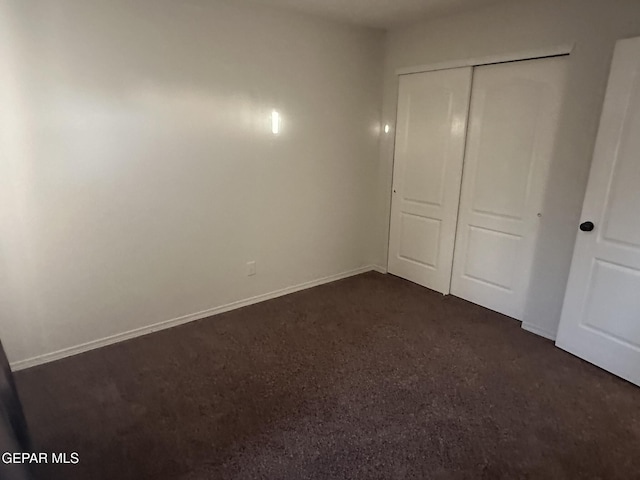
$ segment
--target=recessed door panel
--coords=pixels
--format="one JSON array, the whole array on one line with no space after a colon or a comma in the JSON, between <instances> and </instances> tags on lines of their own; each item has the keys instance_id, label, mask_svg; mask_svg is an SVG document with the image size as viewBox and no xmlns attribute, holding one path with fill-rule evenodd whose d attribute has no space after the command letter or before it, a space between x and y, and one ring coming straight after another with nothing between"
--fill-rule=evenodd
<instances>
[{"instance_id":1,"label":"recessed door panel","mask_svg":"<svg viewBox=\"0 0 640 480\"><path fill-rule=\"evenodd\" d=\"M563 98L566 72L566 57L551 58L477 67L474 74L469 122L451 288L453 294L521 320L531 271L549 165L553 156L559 116Z\"/></svg>"},{"instance_id":2,"label":"recessed door panel","mask_svg":"<svg viewBox=\"0 0 640 480\"><path fill-rule=\"evenodd\" d=\"M414 88L408 95L407 102L407 114L405 132L401 143L406 163L402 173L403 196L405 200L441 206L443 194L450 136L448 125L451 121L454 98L453 94L448 88L435 88L431 91L422 91L418 88ZM430 159L426 163L425 158Z\"/></svg>"},{"instance_id":3,"label":"recessed door panel","mask_svg":"<svg viewBox=\"0 0 640 480\"><path fill-rule=\"evenodd\" d=\"M467 255L464 264L464 276L473 280L508 291L512 291L515 268L521 237L493 230L471 226L469 226Z\"/></svg>"},{"instance_id":4,"label":"recessed door panel","mask_svg":"<svg viewBox=\"0 0 640 480\"><path fill-rule=\"evenodd\" d=\"M473 191L474 210L484 213L521 219L525 212L535 160L535 142L541 126L541 109L537 99L548 94L543 90L550 88L543 82L531 81L525 78L507 78L487 87L487 91L479 90L477 102L478 108L483 113L483 117L492 120L479 124L477 132L478 143Z\"/></svg>"},{"instance_id":5,"label":"recessed door panel","mask_svg":"<svg viewBox=\"0 0 640 480\"><path fill-rule=\"evenodd\" d=\"M612 185L606 200L607 208L605 215L605 225L604 238L632 246L640 245L640 214L638 214L638 205L640 205L640 162L622 161L616 166L613 176ZM618 153L619 158L637 157L640 150L640 76L634 80L634 87L627 105L626 120L620 138Z\"/></svg>"},{"instance_id":6,"label":"recessed door panel","mask_svg":"<svg viewBox=\"0 0 640 480\"><path fill-rule=\"evenodd\" d=\"M443 293L449 293L450 281L462 168L467 117L471 84L471 68L455 69L400 76L396 138L391 222L388 266L389 272Z\"/></svg>"},{"instance_id":7,"label":"recessed door panel","mask_svg":"<svg viewBox=\"0 0 640 480\"><path fill-rule=\"evenodd\" d=\"M401 221L401 240L399 256L404 259L415 262L427 267L433 268L437 268L438 249L438 241L440 237L440 220L432 219L410 214L403 213Z\"/></svg>"},{"instance_id":8,"label":"recessed door panel","mask_svg":"<svg viewBox=\"0 0 640 480\"><path fill-rule=\"evenodd\" d=\"M585 310L584 325L596 330L603 335L623 342L634 348L640 349L640 291L640 270L596 259L592 269L592 274L587 289L587 299ZM612 322L612 315L615 311L616 319Z\"/></svg>"}]
</instances>

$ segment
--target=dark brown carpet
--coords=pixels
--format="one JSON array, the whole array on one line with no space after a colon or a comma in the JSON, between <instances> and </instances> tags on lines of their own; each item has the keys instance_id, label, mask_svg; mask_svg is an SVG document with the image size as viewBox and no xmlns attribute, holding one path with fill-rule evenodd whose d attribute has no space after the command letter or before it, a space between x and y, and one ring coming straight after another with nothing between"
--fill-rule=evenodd
<instances>
[{"instance_id":1,"label":"dark brown carpet","mask_svg":"<svg viewBox=\"0 0 640 480\"><path fill-rule=\"evenodd\" d=\"M520 323L453 297L445 297L392 276L369 273L24 371L16 376L36 445L43 451L78 451L80 465L39 467L41 479L125 480L266 479L588 478L627 479L640 477L640 389L554 347L552 343L520 329Z\"/></svg>"}]
</instances>

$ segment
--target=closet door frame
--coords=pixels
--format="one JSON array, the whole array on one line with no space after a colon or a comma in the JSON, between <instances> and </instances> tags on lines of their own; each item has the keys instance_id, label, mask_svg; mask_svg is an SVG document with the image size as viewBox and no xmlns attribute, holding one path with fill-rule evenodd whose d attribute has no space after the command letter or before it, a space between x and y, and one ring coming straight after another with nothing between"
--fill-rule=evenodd
<instances>
[{"instance_id":1,"label":"closet door frame","mask_svg":"<svg viewBox=\"0 0 640 480\"><path fill-rule=\"evenodd\" d=\"M570 55L573 51L575 44L571 43L549 47L549 48L509 53L480 57L476 57L408 67L399 68L395 72L396 76L414 73L418 73L456 68L465 67L472 67L525 60L532 60L542 58Z\"/></svg>"},{"instance_id":2,"label":"closet door frame","mask_svg":"<svg viewBox=\"0 0 640 480\"><path fill-rule=\"evenodd\" d=\"M575 43L568 43L545 48L479 57L475 57L400 68L395 70L396 78L396 89L395 94L397 102L399 91L400 76L403 75L453 69L467 67L471 68L495 64L528 60L532 60L553 57L566 56L570 55L575 47ZM389 264L391 232L391 224L393 193L393 174L395 167L395 138L394 140L393 150L394 154L394 161L391 167L392 174L388 192L389 196L389 203L388 207L389 217L387 243L387 269ZM394 125L397 124L397 110L394 120ZM467 119L467 129L468 127L468 117Z\"/></svg>"}]
</instances>

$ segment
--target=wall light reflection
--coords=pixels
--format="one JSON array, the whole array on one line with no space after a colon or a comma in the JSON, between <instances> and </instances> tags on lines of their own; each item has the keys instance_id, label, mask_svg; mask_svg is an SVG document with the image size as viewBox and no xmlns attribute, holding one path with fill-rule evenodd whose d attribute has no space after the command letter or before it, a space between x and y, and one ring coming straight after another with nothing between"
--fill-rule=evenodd
<instances>
[{"instance_id":1,"label":"wall light reflection","mask_svg":"<svg viewBox=\"0 0 640 480\"><path fill-rule=\"evenodd\" d=\"M275 110L273 110L271 114L272 133L277 136L280 132L280 125L281 121L279 112Z\"/></svg>"}]
</instances>

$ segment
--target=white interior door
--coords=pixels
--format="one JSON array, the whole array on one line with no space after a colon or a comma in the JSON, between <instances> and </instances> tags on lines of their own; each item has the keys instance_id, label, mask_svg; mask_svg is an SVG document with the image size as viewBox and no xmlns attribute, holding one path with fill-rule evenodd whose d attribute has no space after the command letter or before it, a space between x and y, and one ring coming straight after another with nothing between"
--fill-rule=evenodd
<instances>
[{"instance_id":1,"label":"white interior door","mask_svg":"<svg viewBox=\"0 0 640 480\"><path fill-rule=\"evenodd\" d=\"M395 150L392 204L388 267L389 272L445 294L449 291L461 177L472 71L471 67L406 75L400 77Z\"/></svg>"},{"instance_id":2,"label":"white interior door","mask_svg":"<svg viewBox=\"0 0 640 480\"><path fill-rule=\"evenodd\" d=\"M578 235L556 345L640 386L640 38L618 41L615 52L597 140L591 172L582 214L582 221L594 223L593 231L590 224L582 223Z\"/></svg>"},{"instance_id":3,"label":"white interior door","mask_svg":"<svg viewBox=\"0 0 640 480\"><path fill-rule=\"evenodd\" d=\"M451 288L450 293L517 319L522 320L542 208L544 191L550 162L554 152L555 139L564 90L566 70L566 57L550 58L476 67L474 76L457 234Z\"/></svg>"}]
</instances>

